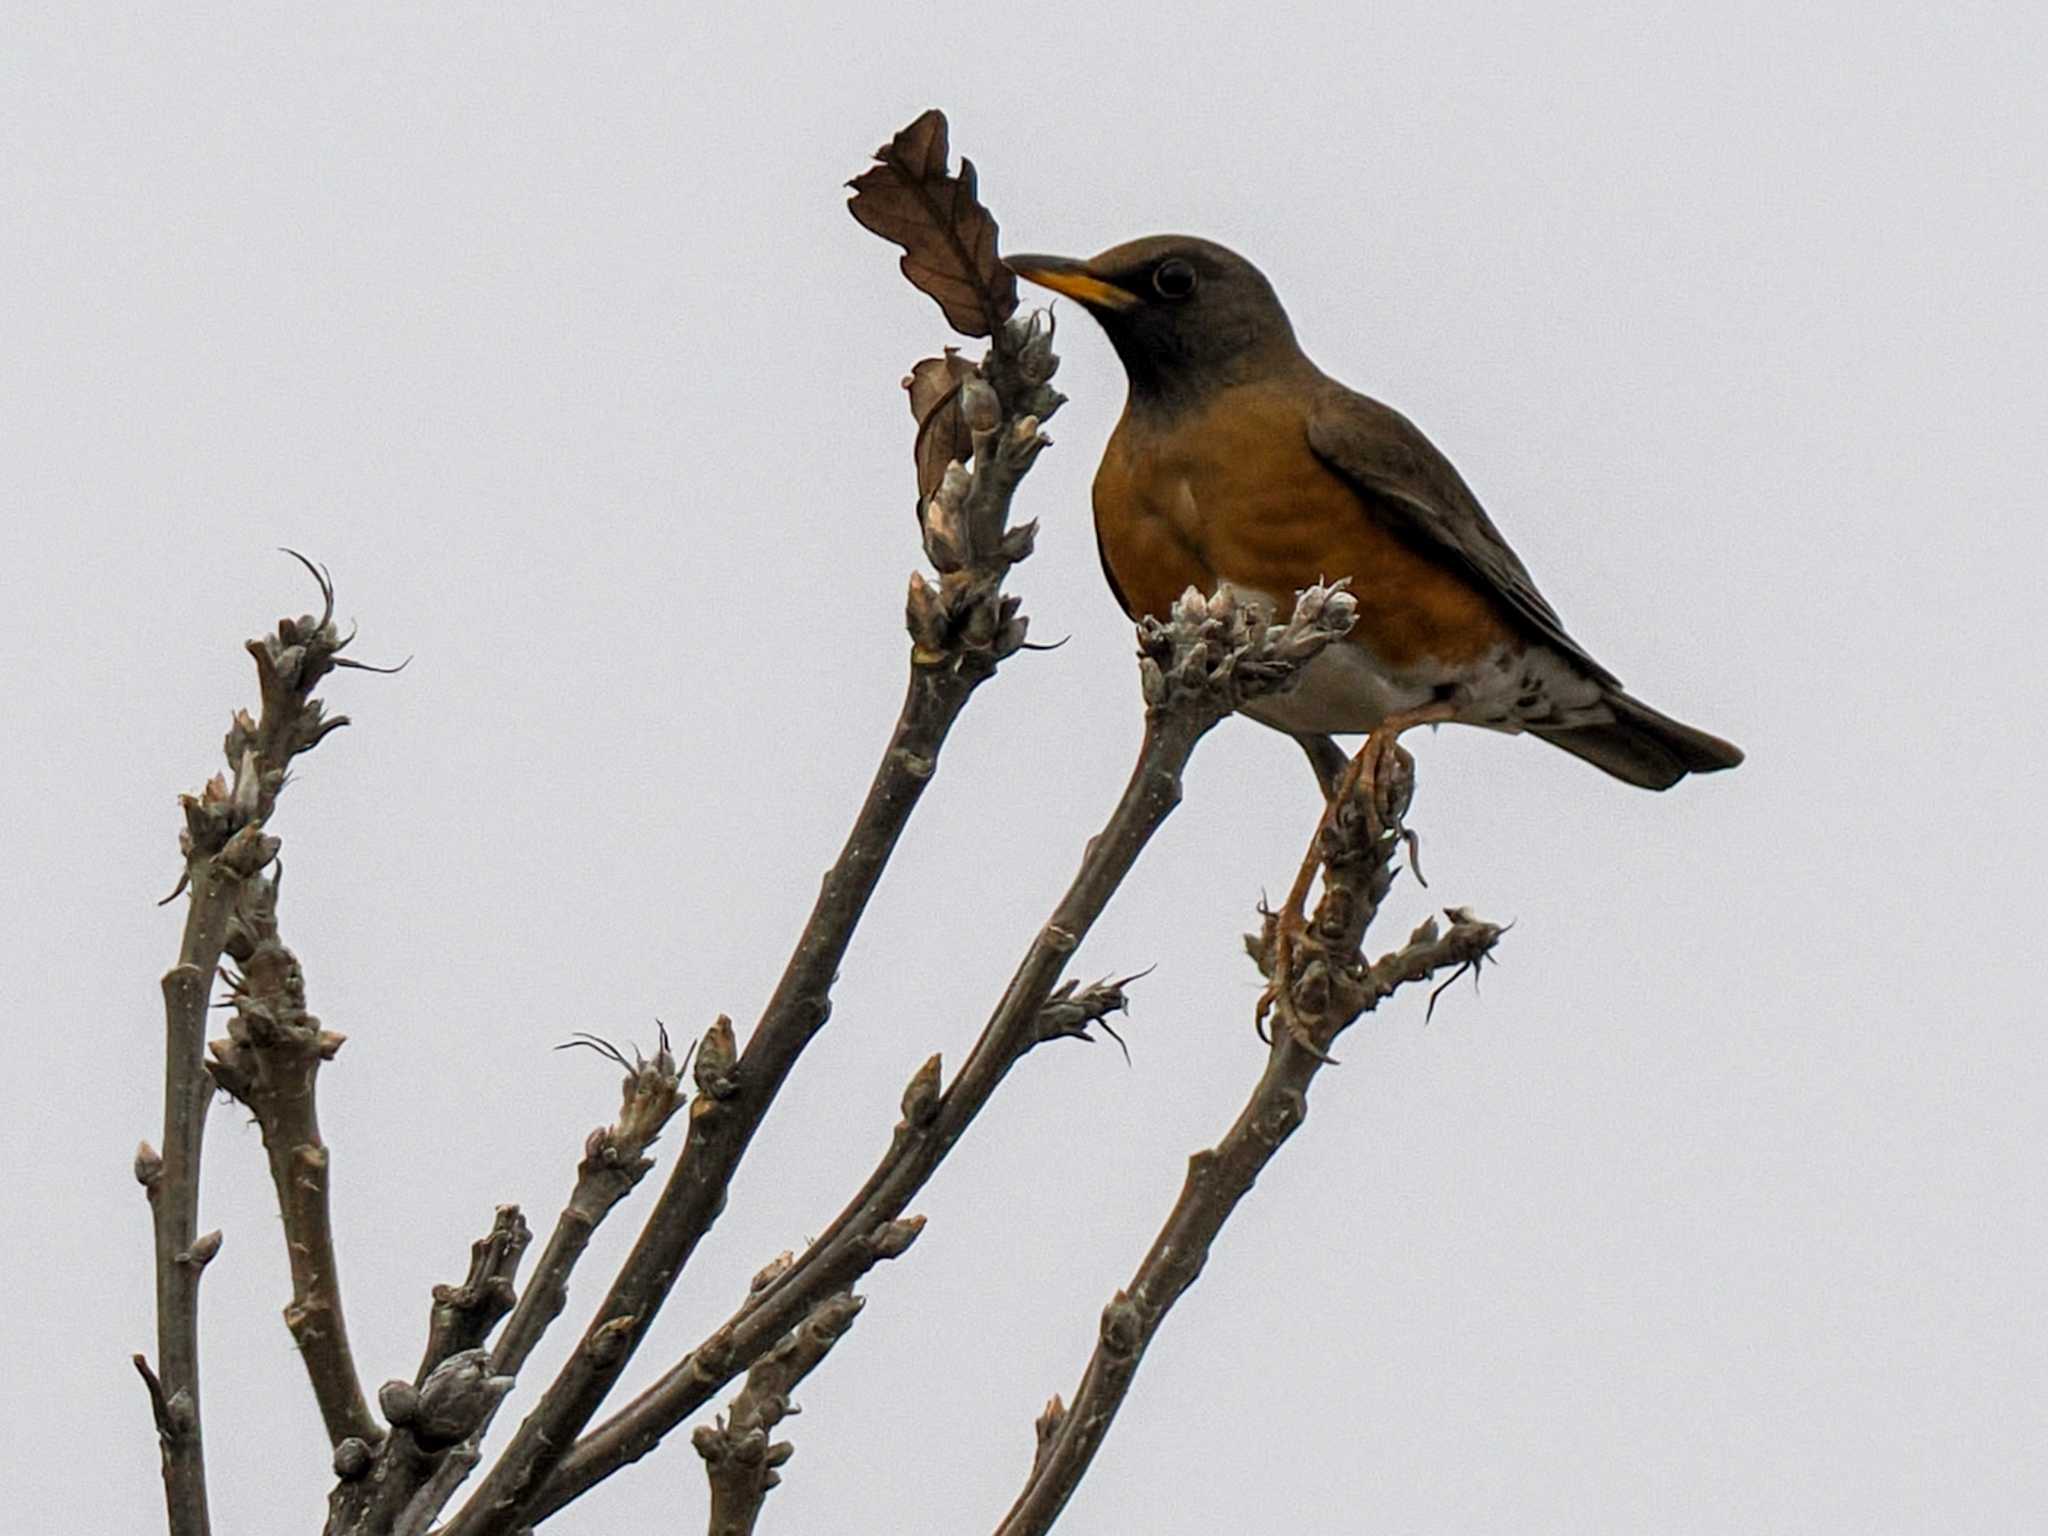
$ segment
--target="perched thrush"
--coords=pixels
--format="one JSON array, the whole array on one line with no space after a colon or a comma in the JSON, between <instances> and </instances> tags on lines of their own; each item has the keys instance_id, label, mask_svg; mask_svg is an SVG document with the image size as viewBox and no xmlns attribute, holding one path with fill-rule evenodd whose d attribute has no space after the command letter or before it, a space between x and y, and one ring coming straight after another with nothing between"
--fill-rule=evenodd
<instances>
[{"instance_id":1,"label":"perched thrush","mask_svg":"<svg viewBox=\"0 0 2048 1536\"><path fill-rule=\"evenodd\" d=\"M1223 580L1284 616L1299 588L1346 577L1359 606L1354 629L1316 660L1292 690L1249 707L1255 719L1302 739L1330 785L1328 733L1371 732L1383 752L1406 726L1447 721L1533 734L1631 784L1662 791L1690 773L1726 769L1743 761L1736 746L1649 708L1576 643L1451 464L1403 415L1329 378L1301 351L1286 313L1264 275L1233 251L1197 238L1165 235L1120 245L1086 261L1034 255L1006 259L1018 275L1077 300L1102 326L1128 373L1129 396L1093 484L1098 549L1113 593L1130 616L1162 616L1189 585L1207 592ZM1371 777L1370 742L1358 762Z\"/></svg>"}]
</instances>

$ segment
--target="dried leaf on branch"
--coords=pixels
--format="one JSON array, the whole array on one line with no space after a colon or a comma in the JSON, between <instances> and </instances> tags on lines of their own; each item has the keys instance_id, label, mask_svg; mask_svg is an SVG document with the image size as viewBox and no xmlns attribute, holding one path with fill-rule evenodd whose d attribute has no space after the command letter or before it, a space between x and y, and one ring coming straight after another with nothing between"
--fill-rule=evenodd
<instances>
[{"instance_id":1,"label":"dried leaf on branch","mask_svg":"<svg viewBox=\"0 0 2048 1536\"><path fill-rule=\"evenodd\" d=\"M917 426L914 453L920 503L939 489L949 462L966 462L972 453L972 434L963 409L963 385L976 375L976 366L948 347L943 357L921 359L903 381Z\"/></svg>"},{"instance_id":2,"label":"dried leaf on branch","mask_svg":"<svg viewBox=\"0 0 2048 1536\"><path fill-rule=\"evenodd\" d=\"M905 277L939 304L950 326L965 336L992 336L1018 307L1017 280L997 255L997 223L978 199L973 163L963 158L958 176L948 175L948 122L942 112L931 108L874 153L878 163L851 181L849 211L867 229L905 249L900 265Z\"/></svg>"}]
</instances>

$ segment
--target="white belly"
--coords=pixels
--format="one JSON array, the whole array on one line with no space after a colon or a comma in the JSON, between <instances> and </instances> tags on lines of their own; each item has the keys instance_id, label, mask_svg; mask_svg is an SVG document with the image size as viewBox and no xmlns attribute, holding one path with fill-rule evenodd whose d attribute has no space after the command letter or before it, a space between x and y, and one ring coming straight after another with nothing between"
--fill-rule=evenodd
<instances>
[{"instance_id":1,"label":"white belly","mask_svg":"<svg viewBox=\"0 0 2048 1536\"><path fill-rule=\"evenodd\" d=\"M1245 707L1244 713L1262 723L1295 735L1369 732L1389 714L1416 708L1430 701L1435 693L1427 682L1397 677L1363 646L1343 640L1327 647L1304 668L1292 689L1256 700ZM1277 616L1290 606L1255 588L1238 587L1239 596Z\"/></svg>"},{"instance_id":2,"label":"white belly","mask_svg":"<svg viewBox=\"0 0 2048 1536\"><path fill-rule=\"evenodd\" d=\"M1259 699L1245 706L1244 713L1265 724L1297 735L1368 732L1389 714L1416 708L1432 700L1432 689L1400 681L1384 670L1365 648L1344 641L1328 647L1307 665L1291 690Z\"/></svg>"},{"instance_id":3,"label":"white belly","mask_svg":"<svg viewBox=\"0 0 2048 1536\"><path fill-rule=\"evenodd\" d=\"M1504 649L1473 664L1455 669L1424 663L1396 672L1364 646L1347 640L1330 645L1305 667L1293 689L1249 703L1243 712L1259 722L1295 735L1368 733L1390 715L1442 700L1454 705L1458 722L1514 733L1533 725L1548 727L1589 724L1612 719L1600 687L1559 654L1540 645L1513 654ZM1269 594L1242 587L1239 595L1276 613L1282 609Z\"/></svg>"}]
</instances>

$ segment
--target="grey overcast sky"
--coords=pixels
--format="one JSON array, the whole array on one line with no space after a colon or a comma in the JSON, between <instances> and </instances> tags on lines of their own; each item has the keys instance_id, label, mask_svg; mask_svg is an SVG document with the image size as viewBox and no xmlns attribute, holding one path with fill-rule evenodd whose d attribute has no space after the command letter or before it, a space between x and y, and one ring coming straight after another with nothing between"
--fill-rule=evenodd
<instances>
[{"instance_id":1,"label":"grey overcast sky","mask_svg":"<svg viewBox=\"0 0 2048 1536\"><path fill-rule=\"evenodd\" d=\"M1581 640L1650 700L1745 745L1740 771L1648 796L1532 743L1454 729L1416 741L1429 891L1398 885L1383 942L1444 901L1517 923L1483 992L1406 997L1350 1036L1291 1143L1165 1329L1064 1528L1083 1533L2038 1531L2048 1500L2048 1213L2040 1188L2048 1089L2030 932L2043 890L2040 488L2048 475L2042 11L2030 5L1431 4L1383 6L12 7L0 61L1 718L7 720L5 1161L4 1468L10 1530L149 1531L162 1520L153 1432L127 1355L151 1344L147 1218L128 1161L160 1124L158 978L175 949L176 795L212 773L229 711L255 699L243 639L314 598L283 544L330 564L363 655L412 667L331 687L356 724L309 759L282 805L287 921L321 1017L351 1041L323 1082L351 1320L371 1383L412 1370L431 1283L455 1279L500 1200L550 1222L616 1075L557 1041L753 1018L857 802L900 696L902 583L917 559L902 373L950 337L841 202L871 148L929 104L945 105L1012 247L1081 252L1169 228L1232 243L1267 269L1324 367L1407 411L1456 460ZM767 1531L985 1531L1018 1488L1045 1397L1072 1390L1105 1302L1258 1069L1242 929L1294 868L1316 801L1290 744L1235 721L1202 748L1184 805L1074 964L1084 977L1142 968L1129 1045L1034 1055L918 1204L932 1224L813 1382ZM631 1379L639 1384L728 1312L757 1266L821 1228L885 1142L905 1078L934 1049L957 1062L1126 774L1139 723L1128 632L1095 569L1086 485L1123 393L1110 349L1069 307L1057 440L1021 500L1044 533L1015 583L1051 653L1022 656L972 706L848 962L833 1023L804 1060ZM288 1282L256 1133L225 1107L208 1135L203 1223L226 1233L203 1298L208 1427L218 1531L313 1530L329 1478L318 1422L278 1315ZM565 1536L698 1526L701 1469L678 1443L547 1526ZM590 1255L563 1336L625 1246L650 1184Z\"/></svg>"}]
</instances>

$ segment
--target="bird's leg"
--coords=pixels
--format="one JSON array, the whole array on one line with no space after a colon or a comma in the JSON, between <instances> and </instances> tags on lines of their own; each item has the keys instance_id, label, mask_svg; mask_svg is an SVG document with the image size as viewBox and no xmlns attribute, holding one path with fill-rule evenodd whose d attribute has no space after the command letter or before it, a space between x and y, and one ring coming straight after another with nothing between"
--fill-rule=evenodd
<instances>
[{"instance_id":1,"label":"bird's leg","mask_svg":"<svg viewBox=\"0 0 2048 1536\"><path fill-rule=\"evenodd\" d=\"M1368 752L1372 750L1371 739L1336 779L1289 893L1273 922L1268 983L1255 1010L1255 1021L1263 1034L1268 1013L1275 1013L1290 1037L1305 1050L1327 1061L1329 1057L1312 1042L1293 1005L1293 967L1298 943L1307 937L1306 901L1323 860L1322 844L1334 815L1355 791Z\"/></svg>"},{"instance_id":2,"label":"bird's leg","mask_svg":"<svg viewBox=\"0 0 2048 1536\"><path fill-rule=\"evenodd\" d=\"M1338 798L1342 784L1352 765L1352 758L1328 735L1319 734L1294 737L1307 756L1326 802Z\"/></svg>"},{"instance_id":3,"label":"bird's leg","mask_svg":"<svg viewBox=\"0 0 2048 1536\"><path fill-rule=\"evenodd\" d=\"M1323 842L1338 811L1354 795L1362 794L1372 825L1382 826L1388 815L1381 802L1380 785L1392 768L1400 734L1418 725L1443 723L1454 718L1455 707L1445 700L1387 716L1368 735L1363 745L1334 783L1287 898L1274 920L1268 984L1255 1012L1262 1028L1269 1013L1275 1013L1291 1038L1306 1051L1328 1061L1295 1010L1293 994L1294 967L1298 951L1309 940L1306 910L1308 894L1324 861ZM1301 739L1319 778L1324 778L1329 756L1314 743L1334 748L1328 737Z\"/></svg>"},{"instance_id":4,"label":"bird's leg","mask_svg":"<svg viewBox=\"0 0 2048 1536\"><path fill-rule=\"evenodd\" d=\"M1400 735L1411 728L1449 722L1455 718L1456 706L1448 701L1437 701L1417 708L1388 715L1369 734L1354 762L1356 790L1361 791L1376 820L1384 827L1387 817L1381 802L1380 785L1393 768Z\"/></svg>"},{"instance_id":5,"label":"bird's leg","mask_svg":"<svg viewBox=\"0 0 2048 1536\"><path fill-rule=\"evenodd\" d=\"M1309 852L1274 923L1269 976L1288 976L1295 943L1301 931L1307 893L1320 862L1319 848L1335 806L1342 804L1355 785L1359 768L1358 760L1344 751L1329 734L1297 735L1293 737L1306 754L1326 803L1311 842ZM1256 1021L1263 1039L1266 1016L1286 990L1270 983L1258 1004ZM1289 1032L1298 1040L1302 1037L1288 1010Z\"/></svg>"}]
</instances>

